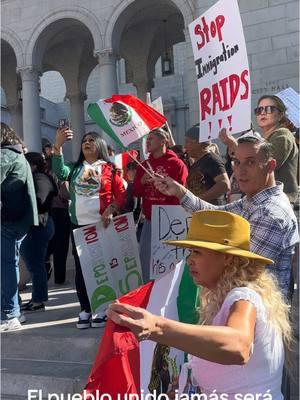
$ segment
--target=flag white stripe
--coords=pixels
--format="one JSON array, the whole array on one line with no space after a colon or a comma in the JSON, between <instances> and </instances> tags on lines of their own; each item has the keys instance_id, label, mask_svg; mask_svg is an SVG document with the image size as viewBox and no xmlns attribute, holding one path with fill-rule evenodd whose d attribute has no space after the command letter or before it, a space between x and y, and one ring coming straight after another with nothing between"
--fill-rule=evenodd
<instances>
[{"instance_id":1,"label":"flag white stripe","mask_svg":"<svg viewBox=\"0 0 300 400\"><path fill-rule=\"evenodd\" d=\"M97 104L101 111L110 127L126 147L131 143L137 140L150 132L150 129L143 119L139 115L134 108L130 108L132 114L131 116L131 120L123 126L117 126L111 123L111 115L110 110L112 106L112 103L106 103L101 100L97 102ZM126 108L130 107L121 101L118 101L118 103L123 104Z\"/></svg>"},{"instance_id":2,"label":"flag white stripe","mask_svg":"<svg viewBox=\"0 0 300 400\"><path fill-rule=\"evenodd\" d=\"M155 281L152 289L147 307L147 310L153 314L165 316L167 318L178 320L177 301L178 292L184 268L184 263L182 260L170 273ZM140 343L140 377L141 381L140 385L142 391L143 389L145 394L149 393L148 386L150 381L153 357L153 353L156 343L151 341L144 341ZM176 361L180 363L180 359L181 357L183 362L183 355L184 353L175 349L172 349L172 357L177 356ZM171 288L167 292L166 288Z\"/></svg>"}]
</instances>

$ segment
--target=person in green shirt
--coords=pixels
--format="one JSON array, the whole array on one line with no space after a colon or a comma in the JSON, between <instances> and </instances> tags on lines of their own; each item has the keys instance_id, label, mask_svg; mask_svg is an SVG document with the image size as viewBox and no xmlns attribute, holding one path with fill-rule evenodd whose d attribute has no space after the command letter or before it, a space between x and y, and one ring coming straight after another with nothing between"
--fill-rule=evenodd
<instances>
[{"instance_id":1,"label":"person in green shirt","mask_svg":"<svg viewBox=\"0 0 300 400\"><path fill-rule=\"evenodd\" d=\"M8 125L1 123L1 234L1 331L8 331L22 328L18 318L20 315L20 308L18 300L19 260L19 252L20 246L30 227L38 224L38 217L36 199L33 179L30 167L24 156L23 152L22 141Z\"/></svg>"},{"instance_id":2,"label":"person in green shirt","mask_svg":"<svg viewBox=\"0 0 300 400\"><path fill-rule=\"evenodd\" d=\"M265 139L272 144L273 148L274 158L276 159L275 180L283 183L283 189L292 204L297 201L298 191L297 173L298 161L298 150L294 136L287 127L289 122L286 115L286 107L283 102L279 97L272 95L265 95L260 98L254 111L256 116L256 121L262 132Z\"/></svg>"}]
</instances>

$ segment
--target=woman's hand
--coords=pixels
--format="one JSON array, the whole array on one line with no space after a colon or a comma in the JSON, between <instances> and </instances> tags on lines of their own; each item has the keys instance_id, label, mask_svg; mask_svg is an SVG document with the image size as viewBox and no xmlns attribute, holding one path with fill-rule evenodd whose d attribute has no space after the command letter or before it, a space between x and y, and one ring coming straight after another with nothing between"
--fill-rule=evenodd
<instances>
[{"instance_id":1,"label":"woman's hand","mask_svg":"<svg viewBox=\"0 0 300 400\"><path fill-rule=\"evenodd\" d=\"M107 228L111 222L113 218L113 210L111 206L111 205L107 207L101 216L101 218L104 228Z\"/></svg>"},{"instance_id":2,"label":"woman's hand","mask_svg":"<svg viewBox=\"0 0 300 400\"><path fill-rule=\"evenodd\" d=\"M237 148L237 140L231 135L227 133L226 128L223 128L219 133L219 138L222 142L224 144L231 149L235 149L236 146Z\"/></svg>"},{"instance_id":3,"label":"woman's hand","mask_svg":"<svg viewBox=\"0 0 300 400\"><path fill-rule=\"evenodd\" d=\"M169 177L155 177L154 180L154 187L162 193L169 196L175 196L179 199L184 198L182 197L186 194L187 190L186 188L176 181Z\"/></svg>"},{"instance_id":4,"label":"woman's hand","mask_svg":"<svg viewBox=\"0 0 300 400\"><path fill-rule=\"evenodd\" d=\"M117 302L110 305L107 312L107 316L114 322L119 325L129 328L134 334L139 341L150 339L152 334L158 332L157 322L159 317L152 314L144 309L126 304L121 303Z\"/></svg>"},{"instance_id":5,"label":"woman's hand","mask_svg":"<svg viewBox=\"0 0 300 400\"><path fill-rule=\"evenodd\" d=\"M71 140L73 137L73 131L67 128L68 129L62 128L58 128L56 132L55 148L60 149L66 141Z\"/></svg>"}]
</instances>

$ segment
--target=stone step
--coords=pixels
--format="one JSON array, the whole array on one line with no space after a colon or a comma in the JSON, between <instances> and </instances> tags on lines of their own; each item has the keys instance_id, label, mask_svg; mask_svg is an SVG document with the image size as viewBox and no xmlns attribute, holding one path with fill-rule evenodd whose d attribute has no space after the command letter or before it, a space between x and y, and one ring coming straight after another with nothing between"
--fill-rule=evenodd
<instances>
[{"instance_id":1,"label":"stone step","mask_svg":"<svg viewBox=\"0 0 300 400\"><path fill-rule=\"evenodd\" d=\"M92 365L88 363L60 362L29 360L8 359L2 358L1 365L1 399L29 399L28 392L32 390L32 400L35 398L38 400L47 399L49 394L54 393L60 396L63 394L65 397L69 394L81 393L86 383ZM41 397L38 390L41 390ZM54 395L52 398L55 399Z\"/></svg>"},{"instance_id":2,"label":"stone step","mask_svg":"<svg viewBox=\"0 0 300 400\"><path fill-rule=\"evenodd\" d=\"M12 333L6 334L1 334L1 354L3 358L12 359L27 359L53 361L80 362L92 363L97 353L103 329L97 329L98 332L91 332L91 329L79 331L75 327L71 335L61 335L56 328L48 329L46 334L34 334L29 330L22 330L13 333L13 341L12 338Z\"/></svg>"},{"instance_id":3,"label":"stone step","mask_svg":"<svg viewBox=\"0 0 300 400\"><path fill-rule=\"evenodd\" d=\"M26 314L27 321L19 331L1 333L1 379L1 400L28 400L28 390L42 390L42 396L37 392L33 392L33 399L41 400L48 399L48 394L54 393L65 396L81 392L85 385L92 365L94 361L104 329L84 329L80 330L76 328L76 322L80 311L75 290L72 284L68 284L58 287L49 285L49 300L46 305L46 311ZM22 300L27 302L31 297L30 284L25 292L21 292ZM52 399L61 398L53 396Z\"/></svg>"},{"instance_id":4,"label":"stone step","mask_svg":"<svg viewBox=\"0 0 300 400\"><path fill-rule=\"evenodd\" d=\"M49 291L49 300L46 306L46 311L26 314L27 322L23 324L21 330L13 332L1 332L1 353L3 358L16 358L55 361L78 362L93 362L104 330L103 328L77 329L76 324L79 309L75 289L66 287L68 288L51 288Z\"/></svg>"}]
</instances>

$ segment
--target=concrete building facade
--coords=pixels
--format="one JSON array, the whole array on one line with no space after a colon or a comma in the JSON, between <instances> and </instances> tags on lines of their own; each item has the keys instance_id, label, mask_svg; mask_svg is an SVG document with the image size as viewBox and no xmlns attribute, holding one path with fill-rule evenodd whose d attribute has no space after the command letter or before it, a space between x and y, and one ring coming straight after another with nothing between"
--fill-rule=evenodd
<instances>
[{"instance_id":1,"label":"concrete building facade","mask_svg":"<svg viewBox=\"0 0 300 400\"><path fill-rule=\"evenodd\" d=\"M58 119L69 116L75 135L73 141L67 144L65 151L68 159L77 157L82 134L89 130L98 130L85 112L88 103L110 96L115 93L132 93L144 100L147 92L151 92L152 99L162 95L166 115L178 143L183 141L184 131L199 119L196 75L188 29L189 24L217 1L213 0L28 0L1 0L1 52L2 120L7 120L23 138L30 150L41 151L41 137L53 142ZM290 86L299 92L299 2L288 0L239 0L250 66L252 101L253 106L262 94L275 93Z\"/></svg>"}]
</instances>

